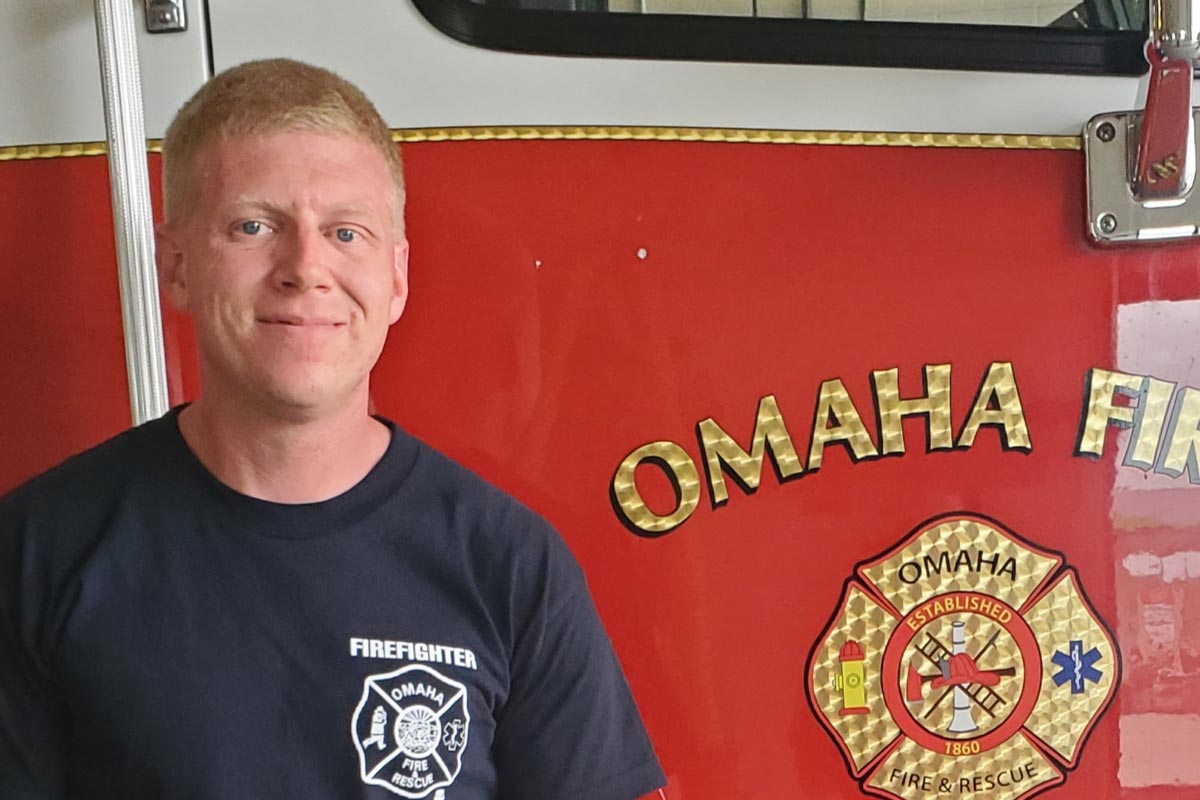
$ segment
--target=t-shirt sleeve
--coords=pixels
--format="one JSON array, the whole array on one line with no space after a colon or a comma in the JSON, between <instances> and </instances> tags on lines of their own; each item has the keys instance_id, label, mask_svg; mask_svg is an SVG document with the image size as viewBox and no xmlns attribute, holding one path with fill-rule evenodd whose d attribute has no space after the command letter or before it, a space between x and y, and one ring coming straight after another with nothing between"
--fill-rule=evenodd
<instances>
[{"instance_id":1,"label":"t-shirt sleeve","mask_svg":"<svg viewBox=\"0 0 1200 800\"><path fill-rule=\"evenodd\" d=\"M7 800L56 800L65 796L65 750L59 716L45 665L38 653L37 620L45 611L48 604L37 596L38 570L27 536L27 521L16 503L0 499L0 798Z\"/></svg>"},{"instance_id":2,"label":"t-shirt sleeve","mask_svg":"<svg viewBox=\"0 0 1200 800\"><path fill-rule=\"evenodd\" d=\"M511 660L510 691L500 711L494 749L502 798L509 800L635 800L664 785L665 780L608 637L603 628L580 569L557 535L551 532L546 562L538 578L528 616L517 631Z\"/></svg>"}]
</instances>

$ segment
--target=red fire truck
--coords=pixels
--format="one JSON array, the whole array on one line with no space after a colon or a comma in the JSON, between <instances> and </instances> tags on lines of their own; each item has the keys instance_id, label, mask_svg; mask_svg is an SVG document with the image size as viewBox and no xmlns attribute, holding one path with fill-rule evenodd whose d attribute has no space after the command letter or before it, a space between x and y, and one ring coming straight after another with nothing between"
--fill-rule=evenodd
<instances>
[{"instance_id":1,"label":"red fire truck","mask_svg":"<svg viewBox=\"0 0 1200 800\"><path fill-rule=\"evenodd\" d=\"M958 0L264 0L109 3L135 13L138 73L102 71L96 14L85 4L21 2L0 9L0 370L0 490L195 393L197 372L188 325L156 304L151 273L112 211L109 151L104 112L140 88L152 199L159 202L157 141L178 104L214 72L252 58L285 55L332 68L361 85L386 117L407 165L412 292L372 382L377 410L520 498L556 524L582 564L668 776L667 800L887 797L1179 800L1200 795L1200 301L1200 216L1191 89L1200 13L1175 0Z\"/></svg>"}]
</instances>

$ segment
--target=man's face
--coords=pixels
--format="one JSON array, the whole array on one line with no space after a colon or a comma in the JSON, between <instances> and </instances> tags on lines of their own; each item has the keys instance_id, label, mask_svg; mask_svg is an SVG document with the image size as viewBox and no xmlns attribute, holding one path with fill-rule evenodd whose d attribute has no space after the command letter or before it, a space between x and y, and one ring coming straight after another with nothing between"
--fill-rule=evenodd
<instances>
[{"instance_id":1,"label":"man's face","mask_svg":"<svg viewBox=\"0 0 1200 800\"><path fill-rule=\"evenodd\" d=\"M326 416L359 401L365 410L368 374L381 352L388 327L400 317L407 294L407 243L395 230L393 219L394 188L384 156L369 144L346 136L297 131L217 140L200 151L191 167L192 204L184 218L159 228L158 259L162 285L171 301L194 317L205 393L217 392L237 404L275 415L305 419Z\"/></svg>"}]
</instances>

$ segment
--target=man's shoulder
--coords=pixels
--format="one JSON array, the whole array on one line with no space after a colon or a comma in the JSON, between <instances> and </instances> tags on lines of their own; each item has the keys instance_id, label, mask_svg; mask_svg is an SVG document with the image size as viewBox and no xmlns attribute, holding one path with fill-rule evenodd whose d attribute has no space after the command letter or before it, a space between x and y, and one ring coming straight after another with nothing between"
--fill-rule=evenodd
<instances>
[{"instance_id":1,"label":"man's shoulder","mask_svg":"<svg viewBox=\"0 0 1200 800\"><path fill-rule=\"evenodd\" d=\"M452 500L456 508L474 513L506 513L510 511L537 516L515 498L472 469L423 440L395 426L393 435L408 441L415 452L413 467L408 479L421 499L441 503Z\"/></svg>"},{"instance_id":2,"label":"man's shoulder","mask_svg":"<svg viewBox=\"0 0 1200 800\"><path fill-rule=\"evenodd\" d=\"M173 421L165 417L118 433L106 440L68 458L59 464L28 480L0 498L0 509L7 513L69 503L76 508L88 498L106 495L152 465L156 444L162 441Z\"/></svg>"},{"instance_id":3,"label":"man's shoulder","mask_svg":"<svg viewBox=\"0 0 1200 800\"><path fill-rule=\"evenodd\" d=\"M417 500L421 505L444 510L455 520L455 527L469 533L482 534L487 542L495 546L514 546L521 550L541 551L547 549L564 556L566 549L557 531L540 513L477 472L421 440L411 437L416 442L417 454L414 471L410 476ZM398 430L398 435L409 436Z\"/></svg>"}]
</instances>

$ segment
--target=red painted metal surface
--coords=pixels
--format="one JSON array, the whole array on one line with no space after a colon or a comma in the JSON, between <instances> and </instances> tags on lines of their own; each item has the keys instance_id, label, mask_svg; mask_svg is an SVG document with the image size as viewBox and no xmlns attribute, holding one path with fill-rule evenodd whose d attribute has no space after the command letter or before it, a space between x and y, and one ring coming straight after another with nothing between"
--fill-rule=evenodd
<instances>
[{"instance_id":1,"label":"red painted metal surface","mask_svg":"<svg viewBox=\"0 0 1200 800\"><path fill-rule=\"evenodd\" d=\"M130 425L108 177L103 157L0 162L0 374L4 390L0 392L0 492Z\"/></svg>"},{"instance_id":2,"label":"red painted metal surface","mask_svg":"<svg viewBox=\"0 0 1200 800\"><path fill-rule=\"evenodd\" d=\"M1099 461L1074 455L1087 370L1098 366L1199 385L1186 360L1196 336L1177 323L1155 328L1156 300L1183 309L1200 295L1195 245L1099 251L1084 244L1080 153L637 142L470 142L406 145L413 294L374 377L377 410L520 497L558 526L582 563L670 778L667 800L862 796L805 698L805 663L856 564L890 548L924 520L951 510L986 514L1068 559L1126 658L1125 680L1066 782L1044 796L1164 800L1195 796L1187 754L1167 739L1158 750L1138 746L1150 730L1187 730L1196 680L1190 647L1200 644L1200 578L1171 579L1129 556L1199 552L1197 486L1155 475L1151 498L1119 462L1121 440L1114 430ZM927 453L922 419L904 420L907 454L852 463L844 447L827 447L821 469L780 485L768 468L756 493L743 493L731 480L729 503L714 508L705 485L700 506L684 524L657 539L632 535L610 502L610 483L621 459L647 441L672 440L702 464L695 425L711 416L744 447L749 445L759 398L773 393L798 448L806 457L818 386L840 377L878 446L870 372L898 366L902 397L920 395L923 364L952 363L951 405L955 431L963 426L983 374L994 360L1012 362L1032 442L1031 452L1003 449L996 429L983 427L973 447ZM61 277L51 297L71 297L71 314L110 315L87 339L25 351L9 337L47 325L60 336L76 326L6 295L5 338L6 376L34 373L44 382L5 404L6 478L30 472L120 424L125 405L119 338L108 344L117 314L102 166L83 161L0 166L0 182L37 196L45 211L33 215L6 190L4 253L6 282L23 281L13 264L86 265L89 291ZM195 369L185 323L168 324L174 398L194 393ZM654 511L670 511L674 495L661 473L643 466L638 483ZM29 235L85 185L91 198L51 234ZM1122 349L1131 336L1177 352L1174 361L1143 365L1147 348ZM1133 329L1118 320L1135 306L1145 312ZM47 408L51 394L71 404Z\"/></svg>"}]
</instances>

